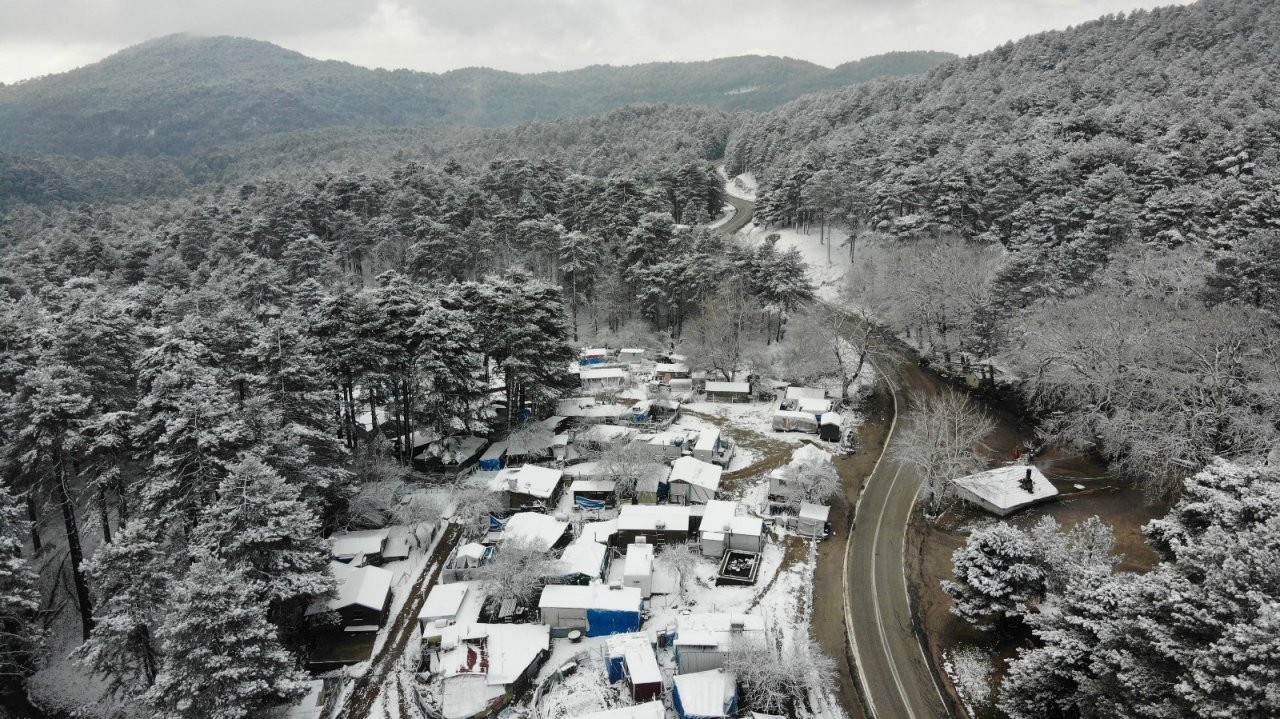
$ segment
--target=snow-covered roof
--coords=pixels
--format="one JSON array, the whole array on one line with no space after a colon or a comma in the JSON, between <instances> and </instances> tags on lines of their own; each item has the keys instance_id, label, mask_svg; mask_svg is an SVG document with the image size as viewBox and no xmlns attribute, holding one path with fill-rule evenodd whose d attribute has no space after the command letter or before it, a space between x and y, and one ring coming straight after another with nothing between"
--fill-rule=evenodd
<instances>
[{"instance_id":1,"label":"snow-covered roof","mask_svg":"<svg viewBox=\"0 0 1280 719\"><path fill-rule=\"evenodd\" d=\"M584 492L613 492L616 487L616 481L610 480L590 480L581 479L573 481L569 486L567 490L571 493Z\"/></svg>"},{"instance_id":2,"label":"snow-covered roof","mask_svg":"<svg viewBox=\"0 0 1280 719\"><path fill-rule=\"evenodd\" d=\"M584 369L580 372L580 376L583 381L615 379L625 379L627 375L626 371L621 368L604 368L600 369Z\"/></svg>"},{"instance_id":3,"label":"snow-covered roof","mask_svg":"<svg viewBox=\"0 0 1280 719\"><path fill-rule=\"evenodd\" d=\"M832 409L832 401L822 398L805 398L803 397L796 400L798 410L814 414L820 414L828 412Z\"/></svg>"},{"instance_id":4,"label":"snow-covered roof","mask_svg":"<svg viewBox=\"0 0 1280 719\"><path fill-rule=\"evenodd\" d=\"M721 431L719 428L711 427L700 430L694 444L695 448L701 450L713 450L721 435Z\"/></svg>"},{"instance_id":5,"label":"snow-covered roof","mask_svg":"<svg viewBox=\"0 0 1280 719\"><path fill-rule=\"evenodd\" d=\"M470 435L461 435L440 439L431 443L414 458L421 460L432 458L439 458L444 465L455 465L460 464L474 457L485 444L487 440L481 437Z\"/></svg>"},{"instance_id":6,"label":"snow-covered roof","mask_svg":"<svg viewBox=\"0 0 1280 719\"><path fill-rule=\"evenodd\" d=\"M593 397L579 397L559 400L557 404L556 414L561 416L570 417L582 416L581 412L587 408L595 405L596 403Z\"/></svg>"},{"instance_id":7,"label":"snow-covered roof","mask_svg":"<svg viewBox=\"0 0 1280 719\"><path fill-rule=\"evenodd\" d=\"M418 615L419 620L428 622L440 619L454 619L468 591L468 583L452 583L450 584L437 584L431 591Z\"/></svg>"},{"instance_id":8,"label":"snow-covered roof","mask_svg":"<svg viewBox=\"0 0 1280 719\"><path fill-rule=\"evenodd\" d=\"M811 444L806 443L792 452L791 464L814 463L831 463L832 459L831 454L827 451Z\"/></svg>"},{"instance_id":9,"label":"snow-covered roof","mask_svg":"<svg viewBox=\"0 0 1280 719\"><path fill-rule=\"evenodd\" d=\"M551 498L563 477L562 470L532 465L523 465L519 467L509 467L499 471L489 482L489 490L494 491L505 491L533 496L542 499Z\"/></svg>"},{"instance_id":10,"label":"snow-covered roof","mask_svg":"<svg viewBox=\"0 0 1280 719\"><path fill-rule=\"evenodd\" d=\"M725 393L750 394L750 384L746 382L736 382L714 381L708 380L705 385L705 392L710 393Z\"/></svg>"},{"instance_id":11,"label":"snow-covered roof","mask_svg":"<svg viewBox=\"0 0 1280 719\"><path fill-rule=\"evenodd\" d=\"M798 514L800 519L812 520L826 522L829 516L830 510L829 506L806 503L801 503Z\"/></svg>"},{"instance_id":12,"label":"snow-covered roof","mask_svg":"<svg viewBox=\"0 0 1280 719\"><path fill-rule=\"evenodd\" d=\"M537 624L467 624L448 627L442 633L441 646L448 648L441 659L446 678L462 674L486 674L488 685L504 685L512 683L525 671L541 652L550 649L550 627Z\"/></svg>"},{"instance_id":13,"label":"snow-covered roof","mask_svg":"<svg viewBox=\"0 0 1280 719\"><path fill-rule=\"evenodd\" d=\"M606 521L589 522L582 524L579 530L578 542L587 540L607 543L609 539L617 530L617 519L604 520Z\"/></svg>"},{"instance_id":14,"label":"snow-covered roof","mask_svg":"<svg viewBox=\"0 0 1280 719\"><path fill-rule=\"evenodd\" d=\"M624 577L641 577L651 575L654 559L654 545L638 543L627 546L624 568Z\"/></svg>"},{"instance_id":15,"label":"snow-covered roof","mask_svg":"<svg viewBox=\"0 0 1280 719\"><path fill-rule=\"evenodd\" d=\"M393 572L372 566L355 567L339 562L330 561L330 570L337 581L337 596L314 603L307 613L310 614L338 610L345 607L358 606L378 611L382 611L387 601L393 577Z\"/></svg>"},{"instance_id":16,"label":"snow-covered roof","mask_svg":"<svg viewBox=\"0 0 1280 719\"><path fill-rule=\"evenodd\" d=\"M702 520L700 526L700 532L704 534L710 533L761 536L764 532L763 521L759 518L737 514L738 505L737 501L709 500L705 506Z\"/></svg>"},{"instance_id":17,"label":"snow-covered roof","mask_svg":"<svg viewBox=\"0 0 1280 719\"><path fill-rule=\"evenodd\" d=\"M705 717L709 718L724 717L736 693L736 675L721 669L676 675L673 680L675 684L675 691L679 694L680 704L685 716Z\"/></svg>"},{"instance_id":18,"label":"snow-covered roof","mask_svg":"<svg viewBox=\"0 0 1280 719\"><path fill-rule=\"evenodd\" d=\"M636 587L611 587L603 583L585 586L569 585L548 585L544 587L539 602L539 608L596 609L618 611L639 612L642 604L641 590Z\"/></svg>"},{"instance_id":19,"label":"snow-covered roof","mask_svg":"<svg viewBox=\"0 0 1280 719\"><path fill-rule=\"evenodd\" d=\"M719 466L696 459L690 456L684 456L672 462L672 471L669 477L669 482L684 482L714 491L718 489L723 469Z\"/></svg>"},{"instance_id":20,"label":"snow-covered roof","mask_svg":"<svg viewBox=\"0 0 1280 719\"><path fill-rule=\"evenodd\" d=\"M778 410L773 413L773 417L780 418L807 420L813 422L817 420L812 412L808 412L784 410Z\"/></svg>"},{"instance_id":21,"label":"snow-covered roof","mask_svg":"<svg viewBox=\"0 0 1280 719\"><path fill-rule=\"evenodd\" d=\"M656 642L656 636L650 631L642 631L608 635L605 640L606 656L612 658L624 656L627 648L633 645L653 646Z\"/></svg>"},{"instance_id":22,"label":"snow-covered roof","mask_svg":"<svg viewBox=\"0 0 1280 719\"><path fill-rule=\"evenodd\" d=\"M787 388L785 398L789 400L802 399L824 399L826 395L825 390L818 388L814 388L793 386Z\"/></svg>"},{"instance_id":23,"label":"snow-covered roof","mask_svg":"<svg viewBox=\"0 0 1280 719\"><path fill-rule=\"evenodd\" d=\"M833 425L839 427L843 425L843 418L838 412L824 412L820 418L820 424L825 425Z\"/></svg>"},{"instance_id":24,"label":"snow-covered roof","mask_svg":"<svg viewBox=\"0 0 1280 719\"><path fill-rule=\"evenodd\" d=\"M534 424L526 427L512 434L507 441L507 455L515 457L544 453L555 445L554 424L549 427L541 424Z\"/></svg>"},{"instance_id":25,"label":"snow-covered roof","mask_svg":"<svg viewBox=\"0 0 1280 719\"><path fill-rule=\"evenodd\" d=\"M763 618L756 615L720 613L681 615L676 619L676 636L675 645L680 646L700 646L727 649L736 634L748 632L764 632L765 626Z\"/></svg>"},{"instance_id":26,"label":"snow-covered roof","mask_svg":"<svg viewBox=\"0 0 1280 719\"><path fill-rule=\"evenodd\" d=\"M469 558L477 561L483 558L488 549L485 545L476 542L472 542L459 547L456 557L463 558Z\"/></svg>"},{"instance_id":27,"label":"snow-covered roof","mask_svg":"<svg viewBox=\"0 0 1280 719\"><path fill-rule=\"evenodd\" d=\"M606 545L593 541L577 541L566 547L556 564L559 576L578 574L599 578L607 551Z\"/></svg>"},{"instance_id":28,"label":"snow-covered roof","mask_svg":"<svg viewBox=\"0 0 1280 719\"><path fill-rule=\"evenodd\" d=\"M481 457L481 461L486 460L497 459L501 457L506 453L508 446L507 441L499 441L501 442L496 442L487 449Z\"/></svg>"},{"instance_id":29,"label":"snow-covered roof","mask_svg":"<svg viewBox=\"0 0 1280 719\"><path fill-rule=\"evenodd\" d=\"M381 554L389 533L387 528L382 529L366 530L350 532L335 532L330 538L332 543L331 550L331 556L337 558L350 558L360 554L369 555Z\"/></svg>"},{"instance_id":30,"label":"snow-covered roof","mask_svg":"<svg viewBox=\"0 0 1280 719\"><path fill-rule=\"evenodd\" d=\"M502 534L503 541L524 541L549 551L564 534L569 525L545 514L533 512L523 512L514 514L506 520Z\"/></svg>"},{"instance_id":31,"label":"snow-covered roof","mask_svg":"<svg viewBox=\"0 0 1280 719\"><path fill-rule=\"evenodd\" d=\"M574 439L575 443L597 443L601 444L612 443L621 443L630 439L634 434L634 429L617 425L595 424L583 430Z\"/></svg>"},{"instance_id":32,"label":"snow-covered roof","mask_svg":"<svg viewBox=\"0 0 1280 719\"><path fill-rule=\"evenodd\" d=\"M407 526L397 525L389 528L387 539L383 548L382 555L385 560L405 559L410 555L411 534Z\"/></svg>"},{"instance_id":33,"label":"snow-covered roof","mask_svg":"<svg viewBox=\"0 0 1280 719\"><path fill-rule=\"evenodd\" d=\"M581 352L582 357L594 357L607 356L608 352L607 348L584 348Z\"/></svg>"},{"instance_id":34,"label":"snow-covered roof","mask_svg":"<svg viewBox=\"0 0 1280 719\"><path fill-rule=\"evenodd\" d=\"M620 707L612 709L575 715L568 719L665 719L665 708L662 702L656 700L639 704Z\"/></svg>"},{"instance_id":35,"label":"snow-covered roof","mask_svg":"<svg viewBox=\"0 0 1280 719\"><path fill-rule=\"evenodd\" d=\"M624 660L632 684L647 684L660 683L662 678L652 646L645 644L634 644L624 649Z\"/></svg>"},{"instance_id":36,"label":"snow-covered roof","mask_svg":"<svg viewBox=\"0 0 1280 719\"><path fill-rule=\"evenodd\" d=\"M617 521L617 530L626 531L651 531L657 529L660 523L664 529L675 531L688 531L690 519L690 507L681 505L624 505L621 509Z\"/></svg>"},{"instance_id":37,"label":"snow-covered roof","mask_svg":"<svg viewBox=\"0 0 1280 719\"><path fill-rule=\"evenodd\" d=\"M620 354L642 354L646 352L646 350L642 348L623 348L620 350Z\"/></svg>"},{"instance_id":38,"label":"snow-covered roof","mask_svg":"<svg viewBox=\"0 0 1280 719\"><path fill-rule=\"evenodd\" d=\"M687 365L676 363L659 363L654 365L654 371L657 373L688 373L689 369Z\"/></svg>"},{"instance_id":39,"label":"snow-covered roof","mask_svg":"<svg viewBox=\"0 0 1280 719\"><path fill-rule=\"evenodd\" d=\"M952 480L954 484L1001 510L1011 510L1058 495L1058 491L1035 465L1011 464ZM1027 492L1020 484L1029 470L1032 478L1032 492Z\"/></svg>"}]
</instances>

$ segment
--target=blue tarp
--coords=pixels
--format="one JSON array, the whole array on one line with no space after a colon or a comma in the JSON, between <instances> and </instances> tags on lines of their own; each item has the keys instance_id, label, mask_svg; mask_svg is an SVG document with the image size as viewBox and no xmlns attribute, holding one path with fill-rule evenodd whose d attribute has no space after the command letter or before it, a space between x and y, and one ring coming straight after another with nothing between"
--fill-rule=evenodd
<instances>
[{"instance_id":1,"label":"blue tarp","mask_svg":"<svg viewBox=\"0 0 1280 719\"><path fill-rule=\"evenodd\" d=\"M620 681L625 677L624 660L624 656L620 655L615 657L609 657L607 661L607 677L610 684Z\"/></svg>"},{"instance_id":2,"label":"blue tarp","mask_svg":"<svg viewBox=\"0 0 1280 719\"><path fill-rule=\"evenodd\" d=\"M597 511L605 509L606 505L605 501L592 499L586 497L575 495L575 504L584 510Z\"/></svg>"},{"instance_id":3,"label":"blue tarp","mask_svg":"<svg viewBox=\"0 0 1280 719\"><path fill-rule=\"evenodd\" d=\"M494 515L490 513L489 520L489 525L490 531L502 531L504 528L504 523Z\"/></svg>"},{"instance_id":4,"label":"blue tarp","mask_svg":"<svg viewBox=\"0 0 1280 719\"><path fill-rule=\"evenodd\" d=\"M592 637L639 631L641 624L641 619L639 611L628 611L597 609L587 609L587 620L588 628L585 636Z\"/></svg>"},{"instance_id":5,"label":"blue tarp","mask_svg":"<svg viewBox=\"0 0 1280 719\"><path fill-rule=\"evenodd\" d=\"M579 363L583 366L602 364L606 363L608 357L602 356L595 356L580 359Z\"/></svg>"}]
</instances>

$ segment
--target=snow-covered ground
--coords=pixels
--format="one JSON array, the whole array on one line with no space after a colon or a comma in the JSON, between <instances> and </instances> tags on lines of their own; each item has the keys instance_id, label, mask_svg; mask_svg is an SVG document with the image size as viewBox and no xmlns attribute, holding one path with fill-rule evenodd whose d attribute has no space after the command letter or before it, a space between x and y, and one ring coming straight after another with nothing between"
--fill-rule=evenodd
<instances>
[{"instance_id":1,"label":"snow-covered ground","mask_svg":"<svg viewBox=\"0 0 1280 719\"><path fill-rule=\"evenodd\" d=\"M725 191L729 194L742 199L753 202L756 200L758 189L758 183L752 174L748 173L744 173L733 178L726 183Z\"/></svg>"},{"instance_id":2,"label":"snow-covered ground","mask_svg":"<svg viewBox=\"0 0 1280 719\"><path fill-rule=\"evenodd\" d=\"M839 230L832 230L825 243L820 241L817 227L808 234L792 228L776 229L764 229L753 221L738 234L751 246L765 241L767 236L778 235L776 246L780 251L795 247L810 267L810 277L817 289L818 296L829 301L839 299L841 292L847 284L853 265L847 246L842 246L847 236Z\"/></svg>"}]
</instances>

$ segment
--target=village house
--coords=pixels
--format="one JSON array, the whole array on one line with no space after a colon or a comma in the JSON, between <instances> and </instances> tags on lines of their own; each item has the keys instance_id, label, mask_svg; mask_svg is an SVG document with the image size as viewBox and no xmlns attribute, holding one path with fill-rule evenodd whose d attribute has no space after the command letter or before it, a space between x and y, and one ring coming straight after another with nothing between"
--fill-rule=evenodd
<instances>
[{"instance_id":1,"label":"village house","mask_svg":"<svg viewBox=\"0 0 1280 719\"><path fill-rule=\"evenodd\" d=\"M306 611L306 615L313 616L328 612L336 612L341 619L341 625L351 631L358 627L363 631L374 632L383 623L391 592L392 572L373 566L354 567L344 563L330 561L330 571L337 583L336 595L315 601Z\"/></svg>"},{"instance_id":2,"label":"village house","mask_svg":"<svg viewBox=\"0 0 1280 719\"><path fill-rule=\"evenodd\" d=\"M701 430L693 444L692 456L698 460L726 467L732 459L735 449L734 443L725 437L720 429L716 427L710 427Z\"/></svg>"},{"instance_id":3,"label":"village house","mask_svg":"<svg viewBox=\"0 0 1280 719\"><path fill-rule=\"evenodd\" d=\"M765 637L765 625L762 617L745 614L708 613L702 614L681 615L677 618L674 644L678 672L682 674L722 668L726 658L734 645L744 641L763 641Z\"/></svg>"},{"instance_id":4,"label":"village house","mask_svg":"<svg viewBox=\"0 0 1280 719\"><path fill-rule=\"evenodd\" d=\"M728 550L751 552L759 552L763 550L765 539L765 530L763 521L756 517L738 514L739 503L735 501L710 500L706 505L699 527L700 550L704 556L719 558Z\"/></svg>"},{"instance_id":5,"label":"village house","mask_svg":"<svg viewBox=\"0 0 1280 719\"><path fill-rule=\"evenodd\" d=\"M429 656L432 671L442 677L441 712L444 719L468 719L502 709L530 688L538 670L550 655L550 632L547 626L524 624L468 624L448 627L442 635L440 651Z\"/></svg>"},{"instance_id":6,"label":"village house","mask_svg":"<svg viewBox=\"0 0 1280 719\"><path fill-rule=\"evenodd\" d=\"M608 548L602 543L581 539L566 546L556 563L554 573L545 578L548 584L585 585L600 581L606 576L610 558Z\"/></svg>"},{"instance_id":7,"label":"village house","mask_svg":"<svg viewBox=\"0 0 1280 719\"><path fill-rule=\"evenodd\" d=\"M617 362L629 365L641 363L644 359L645 349L637 348L623 348L618 352Z\"/></svg>"},{"instance_id":8,"label":"village house","mask_svg":"<svg viewBox=\"0 0 1280 719\"><path fill-rule=\"evenodd\" d=\"M749 382L735 382L715 381L707 380L704 385L703 390L708 401L737 402L747 402L751 401L752 387Z\"/></svg>"},{"instance_id":9,"label":"village house","mask_svg":"<svg viewBox=\"0 0 1280 719\"><path fill-rule=\"evenodd\" d=\"M514 511L531 510L547 511L554 508L561 492L563 472L557 469L532 465L523 465L519 467L509 467L498 472L489 482L489 490L502 494L507 508Z\"/></svg>"},{"instance_id":10,"label":"village house","mask_svg":"<svg viewBox=\"0 0 1280 719\"><path fill-rule=\"evenodd\" d=\"M568 522L564 522L542 513L532 512L521 512L513 515L501 522L501 531L492 532L485 539L489 542L509 542L524 543L548 551L559 546L566 546L569 542L570 535Z\"/></svg>"},{"instance_id":11,"label":"village house","mask_svg":"<svg viewBox=\"0 0 1280 719\"><path fill-rule=\"evenodd\" d=\"M330 554L333 559L346 563L362 564L367 563L377 564L382 562L384 549L390 532L385 528L347 532L335 532L330 536L331 546Z\"/></svg>"},{"instance_id":12,"label":"village house","mask_svg":"<svg viewBox=\"0 0 1280 719\"><path fill-rule=\"evenodd\" d=\"M437 584L428 595L418 616L419 623L424 639L439 638L444 628L456 623L458 613L469 590L469 585L465 583L452 583L450 584Z\"/></svg>"},{"instance_id":13,"label":"village house","mask_svg":"<svg viewBox=\"0 0 1280 719\"><path fill-rule=\"evenodd\" d=\"M696 459L690 455L674 460L668 482L671 502L681 504L703 504L716 497L723 471L722 467Z\"/></svg>"},{"instance_id":14,"label":"village house","mask_svg":"<svg viewBox=\"0 0 1280 719\"><path fill-rule=\"evenodd\" d=\"M615 530L612 536L612 546L625 547L635 543L642 538L646 543L660 546L687 542L690 530L690 510L689 506L673 505L624 505L621 509L614 525Z\"/></svg>"},{"instance_id":15,"label":"village house","mask_svg":"<svg viewBox=\"0 0 1280 719\"><path fill-rule=\"evenodd\" d=\"M1049 500L1058 495L1058 489L1032 464L1011 464L952 480L952 487L960 498L993 514L1003 517L1023 508Z\"/></svg>"},{"instance_id":16,"label":"village house","mask_svg":"<svg viewBox=\"0 0 1280 719\"><path fill-rule=\"evenodd\" d=\"M621 389L630 383L630 376L626 369L621 367L609 367L611 368L583 369L579 372L580 385L585 392L604 392Z\"/></svg>"},{"instance_id":17,"label":"village house","mask_svg":"<svg viewBox=\"0 0 1280 719\"><path fill-rule=\"evenodd\" d=\"M552 628L557 636L565 636L575 629L590 637L637 631L641 624L641 608L644 601L638 588L601 584L587 586L567 585L548 585L544 587L538 604L542 623Z\"/></svg>"}]
</instances>

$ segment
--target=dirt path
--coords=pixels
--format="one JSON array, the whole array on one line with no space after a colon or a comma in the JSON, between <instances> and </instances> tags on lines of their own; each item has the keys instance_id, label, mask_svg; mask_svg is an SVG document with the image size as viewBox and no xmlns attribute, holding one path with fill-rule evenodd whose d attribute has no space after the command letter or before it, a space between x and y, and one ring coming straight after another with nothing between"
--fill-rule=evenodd
<instances>
[{"instance_id":1,"label":"dirt path","mask_svg":"<svg viewBox=\"0 0 1280 719\"><path fill-rule=\"evenodd\" d=\"M836 659L840 670L840 684L838 692L842 708L851 719L868 717L856 684L856 669L852 661L844 618L842 576L845 543L852 528L854 503L881 452L892 416L892 404L883 387L878 387L863 409L867 418L858 429L858 450L853 456L837 458L835 464L844 485L844 493L833 502L830 520L833 526L833 535L818 545L811 628L812 635L828 655Z\"/></svg>"},{"instance_id":2,"label":"dirt path","mask_svg":"<svg viewBox=\"0 0 1280 719\"><path fill-rule=\"evenodd\" d=\"M338 716L348 719L366 719L376 703L391 672L402 659L416 628L417 618L428 593L434 587L446 560L458 538L460 527L450 524L437 544L436 548L426 563L427 570L413 587L400 612L396 617L387 639L363 676L357 678L344 708Z\"/></svg>"}]
</instances>

